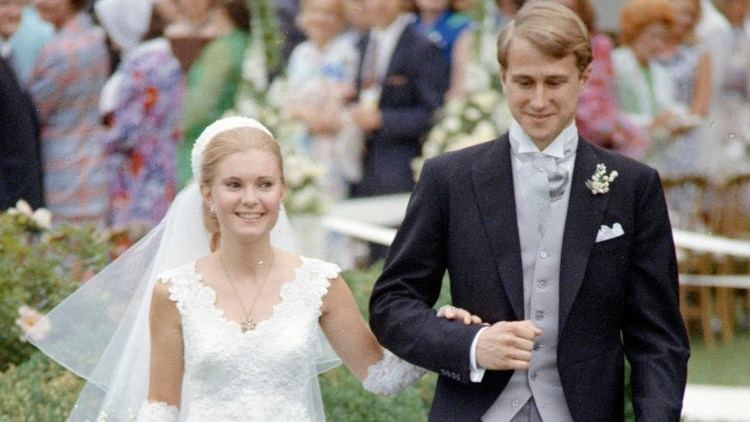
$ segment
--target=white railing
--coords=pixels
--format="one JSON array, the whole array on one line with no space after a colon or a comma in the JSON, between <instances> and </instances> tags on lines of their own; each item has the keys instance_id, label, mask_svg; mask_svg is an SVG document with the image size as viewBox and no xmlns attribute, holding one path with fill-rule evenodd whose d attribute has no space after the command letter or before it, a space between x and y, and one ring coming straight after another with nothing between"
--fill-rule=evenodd
<instances>
[{"instance_id":1,"label":"white railing","mask_svg":"<svg viewBox=\"0 0 750 422\"><path fill-rule=\"evenodd\" d=\"M405 213L409 197L408 193L385 196L345 200L336 203L322 219L321 223L324 229L342 234L362 240L387 246L391 244L396 234L395 227L399 225ZM750 258L750 241L741 240L706 234L674 229L673 236L677 248L687 251L740 258ZM717 286L741 288L750 288L750 275L694 275L680 274L680 283L694 285Z\"/></svg>"}]
</instances>

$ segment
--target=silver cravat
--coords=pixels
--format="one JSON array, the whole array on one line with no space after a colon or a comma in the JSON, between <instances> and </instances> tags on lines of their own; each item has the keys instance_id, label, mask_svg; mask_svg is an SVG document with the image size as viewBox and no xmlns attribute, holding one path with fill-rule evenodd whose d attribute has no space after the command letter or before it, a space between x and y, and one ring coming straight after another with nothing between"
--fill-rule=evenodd
<instances>
[{"instance_id":1,"label":"silver cravat","mask_svg":"<svg viewBox=\"0 0 750 422\"><path fill-rule=\"evenodd\" d=\"M569 176L569 172L556 162L556 158L537 151L536 153L530 153L533 170L531 173L530 188L529 192L531 209L536 219L538 228L540 235L544 235L549 219L552 204L562 198Z\"/></svg>"}]
</instances>

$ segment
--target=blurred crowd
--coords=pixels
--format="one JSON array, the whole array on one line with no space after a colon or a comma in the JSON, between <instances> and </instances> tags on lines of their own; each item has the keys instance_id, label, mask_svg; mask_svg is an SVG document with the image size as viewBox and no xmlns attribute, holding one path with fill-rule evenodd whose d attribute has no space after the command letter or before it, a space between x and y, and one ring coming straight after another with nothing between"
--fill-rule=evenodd
<instances>
[{"instance_id":1,"label":"blurred crowd","mask_svg":"<svg viewBox=\"0 0 750 422\"><path fill-rule=\"evenodd\" d=\"M242 82L267 69L254 68L247 56L257 22L247 0L0 0L0 210L10 207L21 197L34 207L47 206L57 222L91 223L104 227L148 230L162 218L176 193L191 180L190 155L192 144L206 125L235 107ZM477 82L472 65L496 75L495 37L524 1L516 0L273 0L282 38L282 67L270 74L287 82L282 111L305 127L302 149L327 169L325 188L333 199L409 192L415 183L410 161L420 154L421 143L434 123L435 112L451 99L461 99L474 90L502 89ZM590 31L594 57L589 80L578 106L577 123L581 135L588 141L650 163L666 175L700 174L718 178L745 168L750 131L750 33L749 0L628 0L620 11L617 31L605 33L597 29L595 11L588 0L533 0L561 2L576 12Z\"/></svg>"}]
</instances>

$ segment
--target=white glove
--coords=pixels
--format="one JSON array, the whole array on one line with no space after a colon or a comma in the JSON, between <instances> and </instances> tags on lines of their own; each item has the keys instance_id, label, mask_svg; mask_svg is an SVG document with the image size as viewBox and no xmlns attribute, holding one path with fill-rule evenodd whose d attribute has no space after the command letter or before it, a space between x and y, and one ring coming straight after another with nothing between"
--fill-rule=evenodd
<instances>
[{"instance_id":1,"label":"white glove","mask_svg":"<svg viewBox=\"0 0 750 422\"><path fill-rule=\"evenodd\" d=\"M384 354L383 359L369 367L367 376L363 381L363 388L374 393L392 397L422 377L427 371L426 369L416 366L401 359L388 350L384 350Z\"/></svg>"},{"instance_id":2,"label":"white glove","mask_svg":"<svg viewBox=\"0 0 750 422\"><path fill-rule=\"evenodd\" d=\"M178 419L178 414L179 412L177 407L163 402L158 402L144 401L139 410L137 417L137 422L176 422Z\"/></svg>"}]
</instances>

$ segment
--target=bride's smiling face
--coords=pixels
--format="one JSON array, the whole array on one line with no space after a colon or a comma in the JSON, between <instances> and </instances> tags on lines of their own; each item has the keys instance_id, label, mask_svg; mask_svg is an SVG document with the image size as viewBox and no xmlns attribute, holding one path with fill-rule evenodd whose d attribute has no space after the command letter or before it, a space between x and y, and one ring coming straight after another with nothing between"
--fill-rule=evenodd
<instances>
[{"instance_id":1,"label":"bride's smiling face","mask_svg":"<svg viewBox=\"0 0 750 422\"><path fill-rule=\"evenodd\" d=\"M269 235L277 221L284 194L284 186L279 160L273 153L259 149L251 149L244 152L236 152L228 155L217 163L215 176L204 197L209 207L214 208L221 230L221 237L231 236L248 240Z\"/></svg>"}]
</instances>

